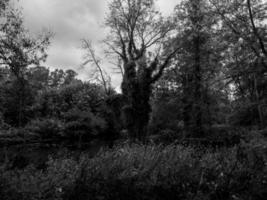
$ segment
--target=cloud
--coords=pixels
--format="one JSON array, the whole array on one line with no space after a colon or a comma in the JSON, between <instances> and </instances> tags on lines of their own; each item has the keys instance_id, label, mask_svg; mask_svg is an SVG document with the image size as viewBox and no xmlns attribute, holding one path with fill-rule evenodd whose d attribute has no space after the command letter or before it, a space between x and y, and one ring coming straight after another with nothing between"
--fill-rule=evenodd
<instances>
[{"instance_id":1,"label":"cloud","mask_svg":"<svg viewBox=\"0 0 267 200\"><path fill-rule=\"evenodd\" d=\"M87 80L90 73L90 69L94 66L90 66L84 69L80 68L83 52L79 47L81 46L81 39L86 38L96 42L104 38L103 30L100 26L103 24L105 13L107 9L107 0L20 0L19 4L22 8L26 26L27 26L32 33L39 33L44 27L49 29L56 34L55 35L51 42L48 52L48 59L44 65L52 68L61 68L66 69L71 68L78 72L80 78ZM158 6L164 15L168 15L173 10L174 6L180 0L168 0L168 4L165 0L158 0ZM121 79L120 75L112 74L112 83L116 88L120 83ZM104 63L108 72L112 72L110 64ZM102 54L101 47L97 45L96 48L98 53Z\"/></svg>"},{"instance_id":2,"label":"cloud","mask_svg":"<svg viewBox=\"0 0 267 200\"><path fill-rule=\"evenodd\" d=\"M175 6L182 0L158 0L157 3L158 6L160 10L163 14L163 15L167 16L171 14L174 10Z\"/></svg>"},{"instance_id":3,"label":"cloud","mask_svg":"<svg viewBox=\"0 0 267 200\"><path fill-rule=\"evenodd\" d=\"M19 4L22 8L23 16L24 14L25 24L32 33L39 33L44 27L50 29L55 35L51 42L48 52L48 58L45 65L51 68L62 68L64 69L71 68L79 72L81 77L85 79L89 76L85 76L86 70L82 71L79 68L80 63L81 65L83 52L79 47L81 46L81 38L87 38L94 41L102 39L101 28L101 24L104 18L104 14L106 7L106 0L33 0L20 0Z\"/></svg>"}]
</instances>

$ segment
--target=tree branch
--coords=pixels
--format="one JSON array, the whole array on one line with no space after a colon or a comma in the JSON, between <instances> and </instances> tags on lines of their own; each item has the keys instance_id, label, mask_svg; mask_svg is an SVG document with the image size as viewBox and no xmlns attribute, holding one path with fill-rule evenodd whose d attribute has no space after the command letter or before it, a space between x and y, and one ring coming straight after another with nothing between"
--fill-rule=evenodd
<instances>
[{"instance_id":1,"label":"tree branch","mask_svg":"<svg viewBox=\"0 0 267 200\"><path fill-rule=\"evenodd\" d=\"M85 45L85 46L89 52L90 56L91 56L92 60L96 66L98 70L100 73L101 78L104 88L106 94L108 95L109 93L109 89L107 88L107 84L105 79L103 71L100 65L99 66L99 62L96 57L94 51L90 42L84 39L83 41Z\"/></svg>"},{"instance_id":2,"label":"tree branch","mask_svg":"<svg viewBox=\"0 0 267 200\"><path fill-rule=\"evenodd\" d=\"M171 60L178 51L180 48L181 47L177 47L172 53L168 55L166 59L164 61L162 65L160 65L158 73L153 76L151 80L151 83L153 83L157 81L162 75L164 71L164 70L169 64Z\"/></svg>"},{"instance_id":3,"label":"tree branch","mask_svg":"<svg viewBox=\"0 0 267 200\"><path fill-rule=\"evenodd\" d=\"M266 58L267 56L267 51L266 51L264 43L260 35L259 34L254 22L253 15L252 11L251 4L250 0L247 0L247 5L249 13L249 15L252 27L254 33L257 38L260 45L260 47L262 52L265 56Z\"/></svg>"}]
</instances>

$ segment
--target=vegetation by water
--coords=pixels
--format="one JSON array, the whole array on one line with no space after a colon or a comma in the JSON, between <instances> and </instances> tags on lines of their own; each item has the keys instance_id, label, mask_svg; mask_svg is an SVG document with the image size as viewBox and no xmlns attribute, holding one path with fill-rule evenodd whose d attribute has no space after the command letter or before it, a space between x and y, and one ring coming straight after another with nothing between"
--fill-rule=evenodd
<instances>
[{"instance_id":1,"label":"vegetation by water","mask_svg":"<svg viewBox=\"0 0 267 200\"><path fill-rule=\"evenodd\" d=\"M262 140L261 143L254 141L248 143L244 143L237 147L225 148L214 150L202 148L185 147L180 145L167 145L169 146L158 145L124 144L119 145L112 149L100 151L96 156L90 157L85 153L75 157L66 153L56 158L50 158L47 163L47 167L43 169L39 169L31 165L23 169L10 169L6 166L1 167L1 175L0 193L2 199L66 199L138 199L166 199L166 194L169 199L243 199L264 199L266 196L267 178L266 174L267 170L267 141Z\"/></svg>"},{"instance_id":2,"label":"vegetation by water","mask_svg":"<svg viewBox=\"0 0 267 200\"><path fill-rule=\"evenodd\" d=\"M103 200L119 199L146 200L176 199L195 200L263 200L267 195L267 13L267 3L263 0L230 0L226 1L212 0L184 0L178 1L173 13L167 18L157 10L158 3L152 0L109 0L103 31L103 50L106 55L102 59L90 38L79 38L84 55L81 61L81 68L90 65L93 72L90 81L80 80L74 69L57 69L53 66L47 67L48 48L53 41L53 33L45 29L39 36L27 29L21 12L12 5L17 1L0 0L0 200L39 200L69 199L86 200L90 199ZM113 89L111 75L107 73L105 63L115 63L115 72L121 75L121 91Z\"/></svg>"}]
</instances>

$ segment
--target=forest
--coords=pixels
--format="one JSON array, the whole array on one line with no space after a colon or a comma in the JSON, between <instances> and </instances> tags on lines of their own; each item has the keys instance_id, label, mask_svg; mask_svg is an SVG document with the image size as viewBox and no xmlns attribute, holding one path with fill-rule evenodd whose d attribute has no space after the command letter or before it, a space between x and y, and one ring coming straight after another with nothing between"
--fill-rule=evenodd
<instances>
[{"instance_id":1,"label":"forest","mask_svg":"<svg viewBox=\"0 0 267 200\"><path fill-rule=\"evenodd\" d=\"M53 66L49 67L45 65L54 33L46 29L37 35L33 35L26 27L22 13L19 9L14 8L9 0L0 0L0 200L77 200L109 200L113 199L146 200L179 199L188 200L264 200L267 195L267 0L178 0L173 12L166 16L160 12L154 0L110 0L104 22L105 38L102 42L104 55L99 54L90 38L79 38L84 54L82 65L91 67L93 74L92 79L88 80L79 79L75 69L57 69ZM121 76L120 90L115 89L111 81L112 73L104 67L105 60L112 60L115 64L113 71Z\"/></svg>"}]
</instances>

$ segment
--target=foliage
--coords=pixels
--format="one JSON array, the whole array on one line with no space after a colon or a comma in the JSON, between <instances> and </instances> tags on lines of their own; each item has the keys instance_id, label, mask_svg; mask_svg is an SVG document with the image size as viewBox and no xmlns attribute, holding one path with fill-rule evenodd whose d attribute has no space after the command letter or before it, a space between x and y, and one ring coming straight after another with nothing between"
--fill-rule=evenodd
<instances>
[{"instance_id":1,"label":"foliage","mask_svg":"<svg viewBox=\"0 0 267 200\"><path fill-rule=\"evenodd\" d=\"M6 123L12 126L18 126L19 124L24 125L29 121L29 119L33 117L33 113L31 111L31 106L33 105L34 101L34 95L32 90L31 87L27 81L24 82L24 85L22 90L21 83L21 82L11 76L8 80L2 82L0 86L1 95L2 99L0 100L2 105L0 106L3 108L0 108L3 114L4 119L5 123Z\"/></svg>"},{"instance_id":2,"label":"foliage","mask_svg":"<svg viewBox=\"0 0 267 200\"><path fill-rule=\"evenodd\" d=\"M24 158L22 152L16 159L16 163L20 163L20 167L11 166L6 155L0 169L0 199L10 200L25 199L29 200L44 199L166 199L174 199L257 200L266 199L267 177L267 143L266 139L267 101L267 92L266 3L262 0L227 1L211 0L182 0L176 7L173 16L165 19L157 10L154 0L113 0L109 2L109 10L105 23L109 33L104 42L108 47L108 55L115 55L122 75L121 94L116 94L110 88L109 82L90 43L84 40L88 54L84 64L93 61L100 74L101 81L84 82L78 79L76 71L57 69L53 71L39 65L47 58L46 52L51 34L46 32L38 37L33 37L25 27L21 14L8 6L8 0L0 1L0 143L7 145L24 143L38 139L58 141L85 142L92 144L90 140L98 138L114 141L122 133L147 144L140 144L117 141L112 149L104 148L94 156L87 152L71 154L67 153L55 158L51 157L47 163L40 168Z\"/></svg>"},{"instance_id":3,"label":"foliage","mask_svg":"<svg viewBox=\"0 0 267 200\"><path fill-rule=\"evenodd\" d=\"M56 118L41 118L33 120L24 128L31 133L38 134L41 139L62 139L64 138L72 141L76 140L76 141L81 139L84 141L91 139L95 137L100 137L106 130L106 124L105 120L95 115L89 111L83 111L76 109L72 109L65 113L63 117L64 121Z\"/></svg>"},{"instance_id":4,"label":"foliage","mask_svg":"<svg viewBox=\"0 0 267 200\"><path fill-rule=\"evenodd\" d=\"M264 116L264 110L266 99L266 75L266 60L267 56L266 45L266 38L263 36L266 35L266 2L261 0L257 1L252 1L248 0L244 1L233 1L223 2L215 0L210 1L213 12L216 16L219 16L222 23L222 38L228 45L227 51L225 51L224 57L224 61L226 69L225 73L229 79L231 84L235 85L234 90L234 94L235 98L238 102L235 107L237 120L238 122L238 117L243 118L237 123L244 124L252 124L263 128L266 123L266 116Z\"/></svg>"},{"instance_id":5,"label":"foliage","mask_svg":"<svg viewBox=\"0 0 267 200\"><path fill-rule=\"evenodd\" d=\"M149 102L152 92L152 86L162 75L165 68L169 66L170 62L178 48L175 45L168 49L166 43L174 28L173 24L170 20L166 19L157 11L154 0L145 1L139 0L135 1L121 0L114 0L109 3L109 12L107 16L105 25L109 28L110 32L105 41L109 49L108 53L117 56L120 61L119 65L123 76L121 85L122 93L127 100L127 104L122 111L128 122L124 125L132 139L136 139L143 140L146 134L147 126L149 121L151 109ZM162 46L165 46L168 50L162 53Z\"/></svg>"},{"instance_id":6,"label":"foliage","mask_svg":"<svg viewBox=\"0 0 267 200\"><path fill-rule=\"evenodd\" d=\"M27 111L29 104L29 99L31 99L31 90L29 87L29 83L27 80L26 72L29 66L38 66L40 63L45 61L47 56L46 50L50 42L51 33L45 31L38 36L34 36L30 34L29 30L26 29L20 12L12 7L13 6L9 5L5 9L2 15L2 10L1 12L0 21L1 19L0 32L1 37L0 46L0 58L1 68L3 67L9 69L9 74L6 74L6 79L10 81L12 98L10 98L11 102L8 104L7 111L3 114L8 116L6 116L8 123L14 126L22 127L28 120ZM5 4L1 3L1 7Z\"/></svg>"},{"instance_id":7,"label":"foliage","mask_svg":"<svg viewBox=\"0 0 267 200\"><path fill-rule=\"evenodd\" d=\"M70 139L81 138L83 139L83 141L87 140L91 138L96 137L100 135L104 132L106 128L106 124L105 120L95 115L89 111L82 111L78 109L73 109L75 110L70 110L69 112L65 113L64 117L65 121L64 126L64 137L66 137Z\"/></svg>"},{"instance_id":8,"label":"foliage","mask_svg":"<svg viewBox=\"0 0 267 200\"><path fill-rule=\"evenodd\" d=\"M66 85L62 85L61 87L57 88L50 88L42 92L38 98L35 107L35 111L40 117L50 116L59 118L63 117L65 113L72 109L78 109L86 111L91 111L94 113L98 113L103 103L106 96L102 87L98 85L89 83L84 83L80 81L75 81L70 84Z\"/></svg>"},{"instance_id":9,"label":"foliage","mask_svg":"<svg viewBox=\"0 0 267 200\"><path fill-rule=\"evenodd\" d=\"M5 123L2 113L0 111L0 130L5 130L9 128L9 125Z\"/></svg>"},{"instance_id":10,"label":"foliage","mask_svg":"<svg viewBox=\"0 0 267 200\"><path fill-rule=\"evenodd\" d=\"M266 126L267 115L266 108L267 91L266 66L266 16L265 12L266 4L262 1L248 0L244 1L192 0L184 0L179 2L174 11L172 17L166 18L162 16L153 0L145 1L114 0L110 2L105 24L109 33L104 42L109 47L107 53L115 55L122 78L122 95L116 93L110 89L109 82L106 78L99 59L90 42L83 40L88 53L84 64L93 60L102 76L100 85L97 80L90 82L85 82L77 78L77 73L72 70L55 69L51 71L47 68L39 65L47 58L46 50L50 42L51 33L44 31L42 35L35 36L31 34L24 24L23 17L19 10L14 10L8 0L0 2L1 15L0 34L0 103L1 125L4 129L13 128L22 128L32 121L42 121L49 118L64 122L66 117L73 111L82 111L71 120L67 119L68 135L72 129L74 134L82 130L83 134L88 130L95 135L105 135L109 138L114 138L122 129L127 129L128 135L143 140L146 135L160 135L168 141L183 137L202 137L209 140L211 133L220 131L214 131L213 126L224 125L255 127L263 130ZM116 95L121 97L122 102L116 103Z\"/></svg>"},{"instance_id":11,"label":"foliage","mask_svg":"<svg viewBox=\"0 0 267 200\"><path fill-rule=\"evenodd\" d=\"M180 100L176 97L176 93L171 91L160 91L155 89L154 92L154 96L151 101L152 108L152 112L150 122L148 128L148 133L151 134L157 134L161 131L165 129L169 129L170 130L178 133L183 127L183 121L181 114L180 114L182 109ZM171 110L172 112L169 111Z\"/></svg>"},{"instance_id":12,"label":"foliage","mask_svg":"<svg viewBox=\"0 0 267 200\"><path fill-rule=\"evenodd\" d=\"M37 134L43 139L56 139L61 137L64 129L63 123L60 120L56 119L49 118L45 118L43 119L39 119L33 120L27 125L26 130L28 130L30 132Z\"/></svg>"},{"instance_id":13,"label":"foliage","mask_svg":"<svg viewBox=\"0 0 267 200\"><path fill-rule=\"evenodd\" d=\"M84 154L77 160L71 157L65 157L54 160L50 158L46 171L40 171L31 166L23 170L16 171L8 170L2 167L1 174L1 195L8 199L57 199L165 199L168 193L168 199L251 199L264 199L266 194L267 174L266 168L267 156L266 151L267 145L266 140L261 140L243 144L229 149L219 149L214 151L174 145L165 146L157 145L149 145L129 144L118 146L110 150L106 149L99 152L95 157L91 158ZM7 196L11 190L13 191L11 196Z\"/></svg>"}]
</instances>

